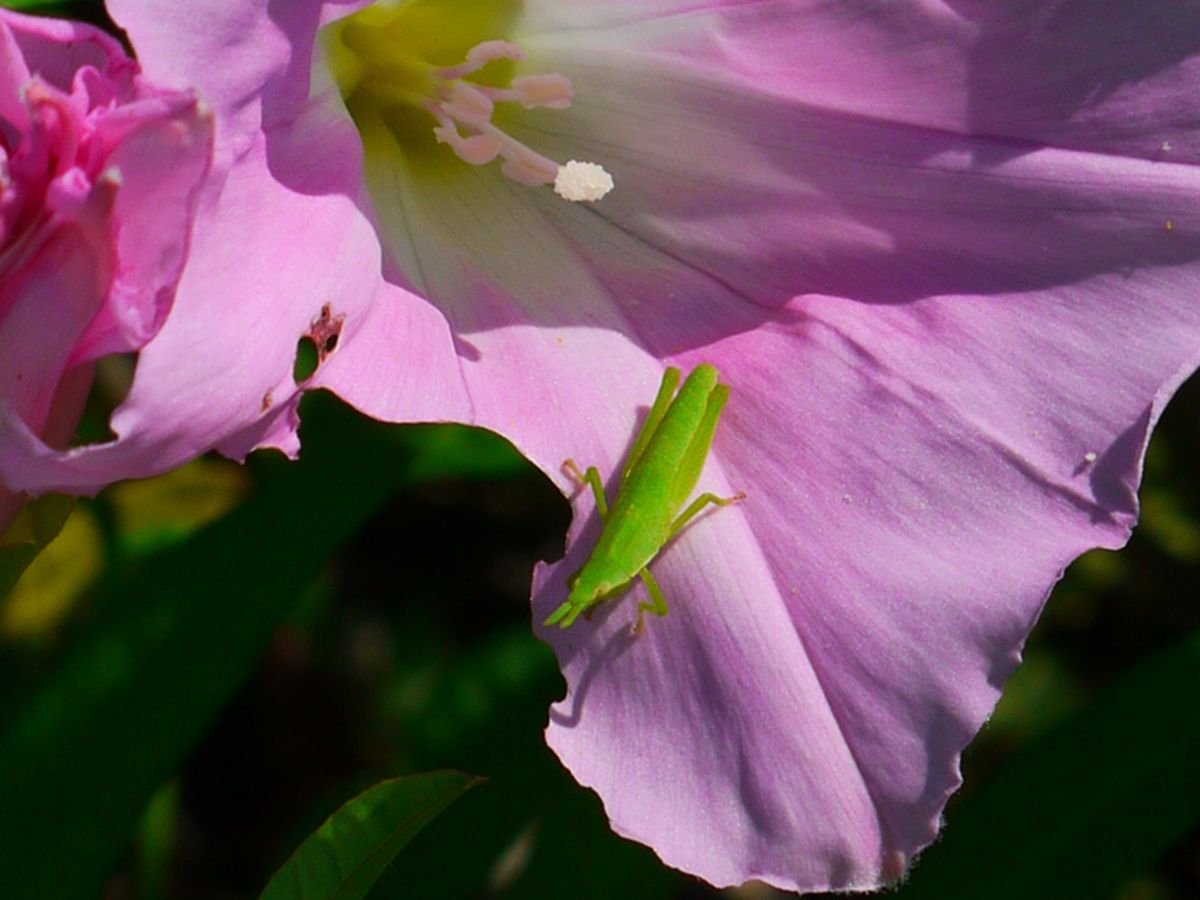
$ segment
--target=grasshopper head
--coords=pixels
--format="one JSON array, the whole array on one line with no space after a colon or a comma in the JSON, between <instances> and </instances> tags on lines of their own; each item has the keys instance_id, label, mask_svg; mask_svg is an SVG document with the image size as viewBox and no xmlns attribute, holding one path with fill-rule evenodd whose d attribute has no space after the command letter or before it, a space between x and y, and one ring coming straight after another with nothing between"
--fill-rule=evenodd
<instances>
[{"instance_id":1,"label":"grasshopper head","mask_svg":"<svg viewBox=\"0 0 1200 900\"><path fill-rule=\"evenodd\" d=\"M586 581L576 578L573 584L570 584L570 589L568 600L575 607L585 609L605 599L611 590L611 586L605 581L596 582Z\"/></svg>"},{"instance_id":2,"label":"grasshopper head","mask_svg":"<svg viewBox=\"0 0 1200 900\"><path fill-rule=\"evenodd\" d=\"M607 579L599 579L587 572L586 567L574 573L566 580L569 592L567 599L542 623L547 626L556 625L562 628L568 628L581 614L590 619L592 608L615 591Z\"/></svg>"}]
</instances>

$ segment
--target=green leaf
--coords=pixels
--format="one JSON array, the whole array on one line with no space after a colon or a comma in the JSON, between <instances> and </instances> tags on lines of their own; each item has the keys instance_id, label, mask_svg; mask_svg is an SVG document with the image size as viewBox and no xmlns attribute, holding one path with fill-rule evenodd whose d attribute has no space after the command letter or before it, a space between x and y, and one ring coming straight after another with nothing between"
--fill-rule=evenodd
<instances>
[{"instance_id":1,"label":"green leaf","mask_svg":"<svg viewBox=\"0 0 1200 900\"><path fill-rule=\"evenodd\" d=\"M525 475L531 471L531 465L507 439L485 429L449 424L410 426L397 432L399 440L411 446L420 446L421 451L410 471L412 479L425 481L448 477L468 477L494 480Z\"/></svg>"},{"instance_id":2,"label":"green leaf","mask_svg":"<svg viewBox=\"0 0 1200 900\"><path fill-rule=\"evenodd\" d=\"M423 827L460 796L484 779L462 773L446 771L395 778L380 783L347 802L331 815L320 828L305 840L273 878L261 896L263 900L359 900L364 897L400 851Z\"/></svg>"},{"instance_id":3,"label":"green leaf","mask_svg":"<svg viewBox=\"0 0 1200 900\"><path fill-rule=\"evenodd\" d=\"M917 865L910 883L899 892L904 900L968 896L976 900L1010 900L1015 897L1091 900L1112 895L1122 882L1144 870L1200 821L1200 718L1194 711L1200 693L1200 635L1198 631L1125 675L1080 712L1015 755L990 780L948 815L945 835Z\"/></svg>"}]
</instances>

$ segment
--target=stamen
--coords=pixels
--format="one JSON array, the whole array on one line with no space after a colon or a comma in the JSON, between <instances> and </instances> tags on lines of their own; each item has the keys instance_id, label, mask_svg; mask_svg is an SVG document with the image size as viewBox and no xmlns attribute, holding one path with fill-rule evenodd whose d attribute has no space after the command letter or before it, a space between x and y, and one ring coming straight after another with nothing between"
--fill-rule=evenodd
<instances>
[{"instance_id":1,"label":"stamen","mask_svg":"<svg viewBox=\"0 0 1200 900\"><path fill-rule=\"evenodd\" d=\"M491 99L481 90L465 82L453 82L449 100L440 104L440 108L444 113L457 120L477 126L490 122L494 110L494 105Z\"/></svg>"},{"instance_id":2,"label":"stamen","mask_svg":"<svg viewBox=\"0 0 1200 900\"><path fill-rule=\"evenodd\" d=\"M569 107L573 98L573 86L566 76L554 73L543 75L521 76L514 79L512 85L516 98L525 108L544 107L555 109L564 109Z\"/></svg>"},{"instance_id":3,"label":"stamen","mask_svg":"<svg viewBox=\"0 0 1200 900\"><path fill-rule=\"evenodd\" d=\"M506 161L501 167L501 172L508 177L523 184L533 187L554 183L560 169L556 163L519 144L515 152L505 154Z\"/></svg>"},{"instance_id":4,"label":"stamen","mask_svg":"<svg viewBox=\"0 0 1200 900\"><path fill-rule=\"evenodd\" d=\"M453 121L446 117L443 124L433 129L437 142L449 145L459 159L471 165L484 165L493 161L502 149L502 142L493 135L487 134L476 135L466 138L462 137Z\"/></svg>"},{"instance_id":5,"label":"stamen","mask_svg":"<svg viewBox=\"0 0 1200 900\"><path fill-rule=\"evenodd\" d=\"M486 86L475 86L495 102L519 102L526 108L543 107L557 109L564 109L570 107L573 96L573 90L570 80L564 76L556 74L548 75L521 76L513 80L511 88L501 88Z\"/></svg>"},{"instance_id":6,"label":"stamen","mask_svg":"<svg viewBox=\"0 0 1200 900\"><path fill-rule=\"evenodd\" d=\"M447 80L456 80L479 71L491 62L503 59L519 62L523 57L523 52L517 44L499 40L490 40L476 45L468 51L465 63L457 67L443 68L437 72L438 76Z\"/></svg>"},{"instance_id":7,"label":"stamen","mask_svg":"<svg viewBox=\"0 0 1200 900\"><path fill-rule=\"evenodd\" d=\"M558 73L521 76L514 79L508 88L479 85L461 79L477 72L493 61L523 59L523 53L517 45L504 41L495 40L482 42L471 49L462 65L434 70L435 77L442 82L423 106L438 121L433 133L439 143L447 144L461 161L474 165L488 164L498 156L504 159L501 170L504 175L522 184L534 187L553 184L558 196L573 202L599 200L614 187L613 178L598 164L571 160L565 167L538 153L510 136L492 122L496 103L515 102L528 109L538 107L563 110L571 105L573 89L570 79Z\"/></svg>"}]
</instances>

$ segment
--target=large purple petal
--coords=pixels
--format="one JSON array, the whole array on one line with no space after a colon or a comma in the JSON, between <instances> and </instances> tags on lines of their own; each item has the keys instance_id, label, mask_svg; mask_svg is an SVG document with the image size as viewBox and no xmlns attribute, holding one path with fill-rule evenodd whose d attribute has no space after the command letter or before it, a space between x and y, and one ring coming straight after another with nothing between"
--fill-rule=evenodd
<instances>
[{"instance_id":1,"label":"large purple petal","mask_svg":"<svg viewBox=\"0 0 1200 900\"><path fill-rule=\"evenodd\" d=\"M527 3L524 29L551 42L569 41L607 55L623 50L641 58L649 54L682 70L699 71L743 92L762 93L836 113L948 131L1145 157L1159 154L1165 140L1184 161L1196 161L1200 146L1195 105L1181 100L1196 82L1200 44L1200 10L1194 2L1150 0L1139 5L1136 20L1123 0L954 0L938 3L857 0L838 4L815 0L742 0L591 3Z\"/></svg>"},{"instance_id":2,"label":"large purple petal","mask_svg":"<svg viewBox=\"0 0 1200 900\"><path fill-rule=\"evenodd\" d=\"M585 154L606 160L622 187L597 213L683 266L621 244L600 272L645 347L670 360L715 362L735 390L714 456L728 490L747 489L745 509L720 512L673 548L656 568L677 613L640 642L626 639L633 600L595 635L553 635L572 690L553 717L548 739L581 780L598 788L618 830L652 844L667 861L721 884L758 876L787 887L866 887L893 876L935 833L941 806L958 781L956 756L987 715L1054 578L1083 549L1122 544L1136 512L1134 495L1146 434L1176 384L1196 366L1200 327L1193 300L1200 254L1196 210L1194 63L1175 66L1178 41L1157 44L1165 56L1092 78L1127 81L1120 101L1067 104L1051 71L1030 117L994 126L1003 139L969 136L975 121L900 116L869 90L839 109L722 90L719 77L684 82L629 41L588 35L589 86L606 88L608 70L629 74L633 113L614 83L589 117ZM858 771L848 773L838 752L812 759L816 715L793 698L826 701ZM536 618L555 608L587 538L539 595ZM771 624L786 609L792 642L746 621L749 608ZM754 308L775 303L788 284L806 293L775 317ZM1195 8L1172 7L1173 26L1195 36ZM566 321L587 320L591 306L577 303L553 312ZM673 302L654 305L650 281ZM1075 116L1049 129L1056 108ZM971 83L1009 77L1003 66ZM620 449L598 460L612 472Z\"/></svg>"},{"instance_id":3,"label":"large purple petal","mask_svg":"<svg viewBox=\"0 0 1200 900\"><path fill-rule=\"evenodd\" d=\"M1091 546L1120 546L1135 516L1134 489L1147 433L1177 382L1200 359L1200 311L1184 297L1192 272L1168 271L1054 294L930 298L904 306L874 307L825 295L800 298L774 323L695 351L678 362L713 361L733 387L714 452L710 488L747 491L747 501L697 522L653 567L673 611L635 640L629 634L636 595L619 601L600 624L547 635L559 653L571 690L552 713L548 739L581 781L598 789L617 830L651 844L666 861L722 885L755 876L792 889L867 887L900 873L906 860L933 838L944 799L958 784L957 755L991 710L1049 588L1069 560ZM571 560L540 577L534 618L544 617L563 599L562 579L590 544L586 531ZM1182 298L1172 305L1148 302L1160 290Z\"/></svg>"}]
</instances>

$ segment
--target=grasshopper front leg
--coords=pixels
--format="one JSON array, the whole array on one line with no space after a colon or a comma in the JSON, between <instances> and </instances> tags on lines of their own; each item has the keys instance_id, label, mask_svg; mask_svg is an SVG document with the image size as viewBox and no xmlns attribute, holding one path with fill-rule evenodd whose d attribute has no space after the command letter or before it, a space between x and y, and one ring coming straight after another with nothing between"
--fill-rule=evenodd
<instances>
[{"instance_id":1,"label":"grasshopper front leg","mask_svg":"<svg viewBox=\"0 0 1200 900\"><path fill-rule=\"evenodd\" d=\"M566 459L563 464L563 469L582 487L590 487L594 495L597 512L602 523L607 521L609 510L602 481L598 469L592 465L583 473L573 459ZM569 599L563 603L543 622L544 627L562 624L562 627L568 627L580 613ZM579 575L577 571L568 581L568 590L572 592ZM594 611L594 607L590 607L582 614L589 619Z\"/></svg>"},{"instance_id":2,"label":"grasshopper front leg","mask_svg":"<svg viewBox=\"0 0 1200 900\"><path fill-rule=\"evenodd\" d=\"M650 612L660 617L665 617L669 611L664 595L648 568L644 568L638 574L644 584L651 599L650 602L639 603L637 620L633 628L635 634L642 633L644 626L644 613Z\"/></svg>"},{"instance_id":3,"label":"grasshopper front leg","mask_svg":"<svg viewBox=\"0 0 1200 900\"><path fill-rule=\"evenodd\" d=\"M563 464L563 469L570 475L582 486L590 487L594 495L598 514L602 523L606 522L608 515L608 505L602 481L597 467L589 466L585 473L581 473L573 459L567 459Z\"/></svg>"}]
</instances>

